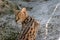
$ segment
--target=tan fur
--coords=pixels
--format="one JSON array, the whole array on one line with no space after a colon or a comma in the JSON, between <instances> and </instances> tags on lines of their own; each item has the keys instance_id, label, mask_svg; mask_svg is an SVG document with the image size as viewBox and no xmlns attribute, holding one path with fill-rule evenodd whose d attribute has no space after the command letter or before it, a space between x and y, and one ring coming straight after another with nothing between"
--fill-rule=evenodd
<instances>
[{"instance_id":1,"label":"tan fur","mask_svg":"<svg viewBox=\"0 0 60 40\"><path fill-rule=\"evenodd\" d=\"M21 11L17 10L15 12L18 13L16 16L16 20L18 20L18 16L20 20L16 22L23 22L28 15L28 14L27 15L26 8L23 8ZM18 13L19 12L19 13Z\"/></svg>"},{"instance_id":2,"label":"tan fur","mask_svg":"<svg viewBox=\"0 0 60 40\"><path fill-rule=\"evenodd\" d=\"M38 27L39 23L34 19L27 14L26 8L23 8L21 11L17 12L16 17L16 21L17 23L21 22L22 24L21 34L19 35L18 40L35 40L38 29Z\"/></svg>"}]
</instances>

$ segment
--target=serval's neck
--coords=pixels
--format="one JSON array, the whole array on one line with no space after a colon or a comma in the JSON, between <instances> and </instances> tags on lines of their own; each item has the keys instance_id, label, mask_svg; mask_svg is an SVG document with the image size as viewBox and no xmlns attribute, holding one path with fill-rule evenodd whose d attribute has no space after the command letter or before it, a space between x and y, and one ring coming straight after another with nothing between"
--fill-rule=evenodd
<instances>
[{"instance_id":1,"label":"serval's neck","mask_svg":"<svg viewBox=\"0 0 60 40\"><path fill-rule=\"evenodd\" d=\"M25 24L29 25L28 24L31 26L34 20L32 17L29 16L21 23L27 25Z\"/></svg>"}]
</instances>

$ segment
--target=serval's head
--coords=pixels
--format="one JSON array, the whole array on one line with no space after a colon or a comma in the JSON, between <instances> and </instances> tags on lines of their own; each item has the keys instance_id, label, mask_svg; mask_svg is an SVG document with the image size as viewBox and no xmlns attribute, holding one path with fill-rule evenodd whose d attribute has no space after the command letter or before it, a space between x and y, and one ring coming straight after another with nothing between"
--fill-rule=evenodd
<instances>
[{"instance_id":1,"label":"serval's head","mask_svg":"<svg viewBox=\"0 0 60 40\"><path fill-rule=\"evenodd\" d=\"M16 17L16 21L17 23L22 22L27 18L25 17L29 17L28 16L26 9L27 8L23 8L20 10L15 10L16 15L15 13Z\"/></svg>"}]
</instances>

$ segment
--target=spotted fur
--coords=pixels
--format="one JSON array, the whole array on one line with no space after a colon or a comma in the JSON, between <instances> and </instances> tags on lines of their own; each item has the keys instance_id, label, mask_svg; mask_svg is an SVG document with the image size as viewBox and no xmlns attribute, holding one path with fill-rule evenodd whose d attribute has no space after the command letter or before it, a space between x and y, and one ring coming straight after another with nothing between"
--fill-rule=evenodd
<instances>
[{"instance_id":1,"label":"spotted fur","mask_svg":"<svg viewBox=\"0 0 60 40\"><path fill-rule=\"evenodd\" d=\"M16 22L19 23L21 22L22 26L21 32L20 33L22 34L19 35L18 40L35 40L38 29L38 27L39 23L33 18L28 15L26 9L27 8L24 8L16 14Z\"/></svg>"}]
</instances>

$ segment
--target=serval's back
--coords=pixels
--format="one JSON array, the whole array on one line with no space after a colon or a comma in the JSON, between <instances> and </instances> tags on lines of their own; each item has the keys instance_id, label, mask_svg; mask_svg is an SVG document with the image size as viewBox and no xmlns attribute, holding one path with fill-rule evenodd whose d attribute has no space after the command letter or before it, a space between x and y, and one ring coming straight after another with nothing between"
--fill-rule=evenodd
<instances>
[{"instance_id":1,"label":"serval's back","mask_svg":"<svg viewBox=\"0 0 60 40\"><path fill-rule=\"evenodd\" d=\"M22 8L22 10L16 13L16 22L19 23L21 22L22 26L22 28L20 34L18 38L18 40L35 40L38 29L38 27L39 23L33 18L29 16L26 10L26 8Z\"/></svg>"}]
</instances>

